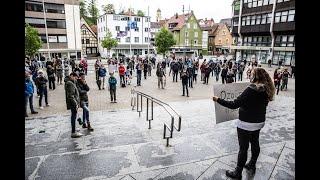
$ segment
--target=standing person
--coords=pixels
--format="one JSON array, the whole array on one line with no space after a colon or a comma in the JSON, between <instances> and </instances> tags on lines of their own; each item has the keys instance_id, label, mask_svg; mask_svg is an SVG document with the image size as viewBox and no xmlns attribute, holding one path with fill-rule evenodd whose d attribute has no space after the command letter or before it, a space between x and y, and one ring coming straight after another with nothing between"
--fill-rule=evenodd
<instances>
[{"instance_id":1,"label":"standing person","mask_svg":"<svg viewBox=\"0 0 320 180\"><path fill-rule=\"evenodd\" d=\"M173 62L172 66L173 76L173 83L174 81L177 82L177 80L179 69L179 64L177 62Z\"/></svg>"},{"instance_id":2,"label":"standing person","mask_svg":"<svg viewBox=\"0 0 320 180\"><path fill-rule=\"evenodd\" d=\"M130 60L128 64L128 66L127 70L129 70L131 76L132 76L132 72L134 68L134 64L133 60Z\"/></svg>"},{"instance_id":3,"label":"standing person","mask_svg":"<svg viewBox=\"0 0 320 180\"><path fill-rule=\"evenodd\" d=\"M183 91L183 95L181 96L185 96L185 90L186 88L187 97L189 97L188 88L188 73L185 68L181 73L182 85Z\"/></svg>"},{"instance_id":4,"label":"standing person","mask_svg":"<svg viewBox=\"0 0 320 180\"><path fill-rule=\"evenodd\" d=\"M214 69L216 80L217 81L219 81L219 77L221 69L220 65L221 64L217 63Z\"/></svg>"},{"instance_id":5,"label":"standing person","mask_svg":"<svg viewBox=\"0 0 320 180\"><path fill-rule=\"evenodd\" d=\"M107 72L105 66L102 64L99 68L99 79L101 83L100 87L98 84L99 88L100 91L102 86L102 89L106 89L105 88L104 86L106 74Z\"/></svg>"},{"instance_id":6,"label":"standing person","mask_svg":"<svg viewBox=\"0 0 320 180\"><path fill-rule=\"evenodd\" d=\"M235 63L232 68L234 79L234 81L235 83L237 79L237 75L236 77L238 68L236 63Z\"/></svg>"},{"instance_id":7,"label":"standing person","mask_svg":"<svg viewBox=\"0 0 320 180\"><path fill-rule=\"evenodd\" d=\"M70 67L69 67L68 63L64 63L64 69L63 67L64 71L64 77L70 76L69 75L69 71Z\"/></svg>"},{"instance_id":8,"label":"standing person","mask_svg":"<svg viewBox=\"0 0 320 180\"><path fill-rule=\"evenodd\" d=\"M276 68L278 69L275 69L274 74L274 78L273 76L275 88L277 89L276 95L277 94L278 95L280 87L281 79L282 79L281 75L280 68Z\"/></svg>"},{"instance_id":9,"label":"standing person","mask_svg":"<svg viewBox=\"0 0 320 180\"><path fill-rule=\"evenodd\" d=\"M89 131L93 131L93 129L90 124L89 117L89 107L88 109L89 104L88 97L87 93L90 89L86 82L85 77L85 73L81 73L80 76L80 77L77 81L77 86L79 94L80 102L80 106L83 110L83 117L82 126L83 128L87 128Z\"/></svg>"},{"instance_id":10,"label":"standing person","mask_svg":"<svg viewBox=\"0 0 320 180\"><path fill-rule=\"evenodd\" d=\"M165 74L166 74L166 59L163 59L162 64L161 64Z\"/></svg>"},{"instance_id":11,"label":"standing person","mask_svg":"<svg viewBox=\"0 0 320 180\"><path fill-rule=\"evenodd\" d=\"M28 117L27 112L27 106L29 101L29 105L31 112L31 114L36 114L39 113L35 111L33 105L33 101L34 87L33 83L30 78L30 74L29 72L25 72L25 117Z\"/></svg>"},{"instance_id":12,"label":"standing person","mask_svg":"<svg viewBox=\"0 0 320 180\"><path fill-rule=\"evenodd\" d=\"M147 60L144 60L143 66L144 78L145 79L147 79L148 65Z\"/></svg>"},{"instance_id":13,"label":"standing person","mask_svg":"<svg viewBox=\"0 0 320 180\"><path fill-rule=\"evenodd\" d=\"M198 62L194 61L193 72L193 82L194 80L196 84L197 82L197 78L199 66L198 61L196 61Z\"/></svg>"},{"instance_id":14,"label":"standing person","mask_svg":"<svg viewBox=\"0 0 320 180\"><path fill-rule=\"evenodd\" d=\"M99 69L101 65L101 60L97 59L94 65L95 69L96 80L100 79L99 78Z\"/></svg>"},{"instance_id":15,"label":"standing person","mask_svg":"<svg viewBox=\"0 0 320 180\"><path fill-rule=\"evenodd\" d=\"M73 72L76 65L75 61L76 60L72 58L70 61L71 69L72 67L72 72Z\"/></svg>"},{"instance_id":16,"label":"standing person","mask_svg":"<svg viewBox=\"0 0 320 180\"><path fill-rule=\"evenodd\" d=\"M271 68L271 62L272 62L270 58L268 61L268 67Z\"/></svg>"},{"instance_id":17,"label":"standing person","mask_svg":"<svg viewBox=\"0 0 320 180\"><path fill-rule=\"evenodd\" d=\"M232 68L228 68L226 80L226 83L233 83L234 81L234 73Z\"/></svg>"},{"instance_id":18,"label":"standing person","mask_svg":"<svg viewBox=\"0 0 320 180\"><path fill-rule=\"evenodd\" d=\"M204 83L202 84L207 84L208 86L209 76L210 78L211 69L209 65L206 65L205 69L204 70Z\"/></svg>"},{"instance_id":19,"label":"standing person","mask_svg":"<svg viewBox=\"0 0 320 180\"><path fill-rule=\"evenodd\" d=\"M252 68L253 70L253 66L252 65L250 66L249 64L247 71L246 70L247 78L248 79L250 79Z\"/></svg>"},{"instance_id":20,"label":"standing person","mask_svg":"<svg viewBox=\"0 0 320 180\"><path fill-rule=\"evenodd\" d=\"M42 102L43 97L44 95L46 106L49 106L48 99L47 84L48 80L44 75L43 71L41 70L39 70L38 73L38 77L36 78L36 82L37 86L39 89L40 98L39 99L39 105L40 109L43 109Z\"/></svg>"},{"instance_id":21,"label":"standing person","mask_svg":"<svg viewBox=\"0 0 320 180\"><path fill-rule=\"evenodd\" d=\"M76 132L76 120L78 109L80 105L80 101L79 92L76 83L78 76L75 72L72 72L69 76L65 77L64 82L65 80L65 88L66 100L67 110L71 110L71 138L77 138L82 136L83 134Z\"/></svg>"},{"instance_id":22,"label":"standing person","mask_svg":"<svg viewBox=\"0 0 320 180\"><path fill-rule=\"evenodd\" d=\"M206 62L206 58L201 65L200 67L201 75L201 81L204 81L205 74Z\"/></svg>"},{"instance_id":23,"label":"standing person","mask_svg":"<svg viewBox=\"0 0 320 180\"><path fill-rule=\"evenodd\" d=\"M295 78L295 60L294 58L291 62L291 78Z\"/></svg>"},{"instance_id":24,"label":"standing person","mask_svg":"<svg viewBox=\"0 0 320 180\"><path fill-rule=\"evenodd\" d=\"M127 68L125 69L127 69L125 73L126 79L126 84L129 85L131 84L131 80L130 69L128 65Z\"/></svg>"},{"instance_id":25,"label":"standing person","mask_svg":"<svg viewBox=\"0 0 320 180\"><path fill-rule=\"evenodd\" d=\"M53 67L50 65L48 65L47 72L47 74L49 82L49 89L51 90L55 90L55 75Z\"/></svg>"},{"instance_id":26,"label":"standing person","mask_svg":"<svg viewBox=\"0 0 320 180\"><path fill-rule=\"evenodd\" d=\"M238 81L242 81L243 74L244 70L244 65L242 62L239 66L238 71Z\"/></svg>"},{"instance_id":27,"label":"standing person","mask_svg":"<svg viewBox=\"0 0 320 180\"><path fill-rule=\"evenodd\" d=\"M283 62L283 59L280 59L279 62L279 67L281 67Z\"/></svg>"},{"instance_id":28,"label":"standing person","mask_svg":"<svg viewBox=\"0 0 320 180\"><path fill-rule=\"evenodd\" d=\"M86 59L82 59L80 63L82 66L84 70L85 75L87 75L88 64Z\"/></svg>"},{"instance_id":29,"label":"standing person","mask_svg":"<svg viewBox=\"0 0 320 180\"><path fill-rule=\"evenodd\" d=\"M231 109L235 109L239 108L239 119L237 122L237 130L239 145L239 151L238 156L237 165L234 171L226 171L226 176L231 178L242 179L242 172L243 168L249 169L250 174L254 174L256 170L256 163L259 156L260 151L259 138L260 130L264 127L266 118L266 109L269 102L273 100L275 92L275 89L272 80L267 72L262 68L255 68L252 73L251 83L235 100L231 101L227 101L222 99L215 96L214 95L213 100L223 106ZM251 147L251 157L250 161L246 165L247 157L247 152L249 147L249 143Z\"/></svg>"},{"instance_id":30,"label":"standing person","mask_svg":"<svg viewBox=\"0 0 320 180\"><path fill-rule=\"evenodd\" d=\"M282 78L281 91L285 89L284 88L287 90L288 79L290 75L290 74L287 68L284 68L284 71L282 73Z\"/></svg>"},{"instance_id":31,"label":"standing person","mask_svg":"<svg viewBox=\"0 0 320 180\"><path fill-rule=\"evenodd\" d=\"M109 82L110 94L111 99L111 103L117 103L116 100L116 87L117 81L115 77L114 78L114 73L111 73L111 74L108 81Z\"/></svg>"},{"instance_id":32,"label":"standing person","mask_svg":"<svg viewBox=\"0 0 320 180\"><path fill-rule=\"evenodd\" d=\"M149 60L148 65L148 76L151 76L152 66L151 62Z\"/></svg>"},{"instance_id":33,"label":"standing person","mask_svg":"<svg viewBox=\"0 0 320 180\"><path fill-rule=\"evenodd\" d=\"M156 73L156 74L158 78L158 87L160 90L160 85L161 83L161 88L164 89L163 82L163 75L165 78L165 74L162 67L160 66L158 66Z\"/></svg>"},{"instance_id":34,"label":"standing person","mask_svg":"<svg viewBox=\"0 0 320 180\"><path fill-rule=\"evenodd\" d=\"M136 66L137 74L137 86L141 86L141 79L142 69L142 65L140 61L139 61Z\"/></svg>"},{"instance_id":35,"label":"standing person","mask_svg":"<svg viewBox=\"0 0 320 180\"><path fill-rule=\"evenodd\" d=\"M63 72L63 67L61 62L59 62L56 67L57 82L58 84L62 84Z\"/></svg>"},{"instance_id":36,"label":"standing person","mask_svg":"<svg viewBox=\"0 0 320 180\"><path fill-rule=\"evenodd\" d=\"M123 64L121 62L119 68L120 83L121 87L125 87L126 82L125 79L125 74L126 70Z\"/></svg>"},{"instance_id":37,"label":"standing person","mask_svg":"<svg viewBox=\"0 0 320 180\"><path fill-rule=\"evenodd\" d=\"M221 75L222 83L223 84L227 83L227 76L228 70L226 64L223 64L222 67Z\"/></svg>"}]
</instances>

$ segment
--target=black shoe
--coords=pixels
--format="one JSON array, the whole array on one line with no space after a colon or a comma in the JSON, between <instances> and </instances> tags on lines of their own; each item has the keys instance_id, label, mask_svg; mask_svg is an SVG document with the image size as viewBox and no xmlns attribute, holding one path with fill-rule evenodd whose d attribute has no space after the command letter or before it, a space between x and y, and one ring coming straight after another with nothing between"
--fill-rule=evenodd
<instances>
[{"instance_id":1,"label":"black shoe","mask_svg":"<svg viewBox=\"0 0 320 180\"><path fill-rule=\"evenodd\" d=\"M253 166L250 162L248 163L243 167L246 169L252 174L255 174L256 170L256 168L254 164Z\"/></svg>"},{"instance_id":2,"label":"black shoe","mask_svg":"<svg viewBox=\"0 0 320 180\"><path fill-rule=\"evenodd\" d=\"M226 172L226 176L234 179L241 180L242 178L242 171L239 170L239 168L237 168L233 171L227 170Z\"/></svg>"},{"instance_id":3,"label":"black shoe","mask_svg":"<svg viewBox=\"0 0 320 180\"><path fill-rule=\"evenodd\" d=\"M89 131L94 131L94 130L91 126L89 122L87 128Z\"/></svg>"},{"instance_id":4,"label":"black shoe","mask_svg":"<svg viewBox=\"0 0 320 180\"><path fill-rule=\"evenodd\" d=\"M38 114L38 112L34 111L32 112L30 113L32 114Z\"/></svg>"},{"instance_id":5,"label":"black shoe","mask_svg":"<svg viewBox=\"0 0 320 180\"><path fill-rule=\"evenodd\" d=\"M82 128L87 128L87 127L86 123L83 123L82 126Z\"/></svg>"},{"instance_id":6,"label":"black shoe","mask_svg":"<svg viewBox=\"0 0 320 180\"><path fill-rule=\"evenodd\" d=\"M184 94L181 96L186 96Z\"/></svg>"},{"instance_id":7,"label":"black shoe","mask_svg":"<svg viewBox=\"0 0 320 180\"><path fill-rule=\"evenodd\" d=\"M79 124L80 125L84 124L83 123L80 117L77 119L77 120Z\"/></svg>"}]
</instances>

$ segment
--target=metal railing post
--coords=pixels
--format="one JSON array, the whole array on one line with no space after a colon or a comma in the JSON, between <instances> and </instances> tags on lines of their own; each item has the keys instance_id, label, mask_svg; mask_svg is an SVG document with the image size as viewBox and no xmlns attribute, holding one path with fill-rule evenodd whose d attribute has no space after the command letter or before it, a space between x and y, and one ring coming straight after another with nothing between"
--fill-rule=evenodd
<instances>
[{"instance_id":1,"label":"metal railing post","mask_svg":"<svg viewBox=\"0 0 320 180\"><path fill-rule=\"evenodd\" d=\"M153 121L153 101L151 101L151 118Z\"/></svg>"},{"instance_id":2,"label":"metal railing post","mask_svg":"<svg viewBox=\"0 0 320 180\"><path fill-rule=\"evenodd\" d=\"M172 138L174 127L174 117L172 117L171 120L171 125L170 138Z\"/></svg>"}]
</instances>

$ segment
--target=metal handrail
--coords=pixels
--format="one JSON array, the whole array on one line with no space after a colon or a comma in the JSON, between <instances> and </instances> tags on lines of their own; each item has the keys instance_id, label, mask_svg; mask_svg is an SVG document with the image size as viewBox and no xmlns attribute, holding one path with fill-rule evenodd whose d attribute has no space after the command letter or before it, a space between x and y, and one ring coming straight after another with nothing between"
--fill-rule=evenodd
<instances>
[{"instance_id":1,"label":"metal handrail","mask_svg":"<svg viewBox=\"0 0 320 180\"><path fill-rule=\"evenodd\" d=\"M169 146L169 139L172 138L173 132L174 128L175 129L178 131L182 130L181 129L181 115L174 110L170 105L160 100L142 92L134 90L134 88L132 88L131 91L132 96L131 98L131 102L132 110L134 110L134 108L137 104L137 112L139 112L139 117L140 117L142 110L142 97L145 97L147 100L147 121L149 121L149 129L151 129L151 120L153 120L153 102L154 102L162 107L171 117L171 126L170 126L165 123L164 124L163 140L164 139L168 140L167 141L167 146ZM179 120L178 126L177 128L174 124L174 115L170 112L169 112L168 108L178 116ZM152 114L151 119L148 119L149 101L150 99L151 101L151 108ZM170 134L170 136L166 136L166 131L169 130ZM139 95L141 96L140 101L140 111L139 108ZM134 94L137 94L137 99L134 99Z\"/></svg>"}]
</instances>

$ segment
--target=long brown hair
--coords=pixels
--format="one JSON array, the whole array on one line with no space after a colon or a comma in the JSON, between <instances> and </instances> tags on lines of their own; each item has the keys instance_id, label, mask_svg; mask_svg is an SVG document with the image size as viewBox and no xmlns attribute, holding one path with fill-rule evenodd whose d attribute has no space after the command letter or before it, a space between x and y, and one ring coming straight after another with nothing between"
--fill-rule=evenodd
<instances>
[{"instance_id":1,"label":"long brown hair","mask_svg":"<svg viewBox=\"0 0 320 180\"><path fill-rule=\"evenodd\" d=\"M260 67L255 67L257 68L253 68L253 76L252 83L261 84L263 84L265 87L269 102L270 101L272 101L274 97L275 93L275 87L273 82L270 76L266 71L266 70Z\"/></svg>"}]
</instances>

